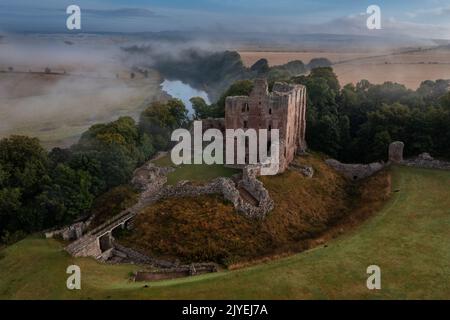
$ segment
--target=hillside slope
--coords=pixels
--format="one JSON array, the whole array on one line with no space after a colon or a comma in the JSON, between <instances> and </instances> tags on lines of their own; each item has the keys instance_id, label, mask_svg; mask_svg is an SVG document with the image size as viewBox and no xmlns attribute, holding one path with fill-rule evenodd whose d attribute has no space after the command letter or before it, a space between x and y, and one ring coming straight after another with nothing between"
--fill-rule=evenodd
<instances>
[{"instance_id":1,"label":"hillside slope","mask_svg":"<svg viewBox=\"0 0 450 320\"><path fill-rule=\"evenodd\" d=\"M213 261L230 266L269 255L283 254L302 251L311 246L310 240L316 238L343 218L355 215L355 209L362 205L374 208L375 204L364 194L360 194L365 185L370 186L371 194L377 197L376 201L383 202L386 197L388 182L385 173L382 179L371 178L358 186L349 182L323 162L319 155L311 155L295 160L313 167L315 171L314 178L307 178L297 171L289 170L280 175L260 177L275 202L275 209L262 221L247 218L235 212L232 205L224 202L222 196L206 196L166 199L147 208L136 217L135 229L127 236L118 240L126 246L134 248L151 256L161 256L174 259L179 258L186 262ZM205 165L204 172L210 169Z\"/></svg>"},{"instance_id":2,"label":"hillside slope","mask_svg":"<svg viewBox=\"0 0 450 320\"><path fill-rule=\"evenodd\" d=\"M444 171L394 167L393 175L393 196L378 214L353 231L323 246L283 259L246 269L154 283L145 288L143 283L129 282L129 272L137 270L139 266L127 265L103 265L91 259L73 259L62 251L62 246L54 240L27 239L0 251L0 299L18 298L39 299L51 298L62 299L88 298L107 299L111 298L126 299L272 299L350 298L387 299L450 299L449 269L450 253L450 172ZM74 262L82 269L82 291L68 291L65 286L66 277L65 268ZM382 289L378 291L368 291L365 285L367 277L366 267L373 264L380 265L382 273Z\"/></svg>"}]
</instances>

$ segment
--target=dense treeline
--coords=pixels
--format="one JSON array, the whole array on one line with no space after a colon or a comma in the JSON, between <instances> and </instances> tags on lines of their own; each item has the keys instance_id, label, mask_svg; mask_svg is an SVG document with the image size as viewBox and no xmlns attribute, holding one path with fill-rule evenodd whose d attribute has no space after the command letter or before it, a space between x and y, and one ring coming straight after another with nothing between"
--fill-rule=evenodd
<instances>
[{"instance_id":1,"label":"dense treeline","mask_svg":"<svg viewBox=\"0 0 450 320\"><path fill-rule=\"evenodd\" d=\"M23 136L13 136L0 140L0 230L1 242L13 242L28 233L57 225L67 224L89 213L97 197L103 194L103 202L107 202L104 193L112 189L107 198L117 198L117 187L128 183L135 168L153 155L157 150L164 150L169 147L170 135L173 130L188 125L187 111L182 101L174 99L163 103L157 102L142 112L139 123L128 117L122 117L111 123L94 125L81 136L78 143L67 149L55 148L48 153L42 147L37 139Z\"/></svg>"},{"instance_id":2,"label":"dense treeline","mask_svg":"<svg viewBox=\"0 0 450 320\"><path fill-rule=\"evenodd\" d=\"M193 87L203 90L207 92L211 101L215 101L219 99L222 93L228 89L235 81L246 79L253 79L257 77L265 77L271 80L289 80L291 77L306 73L313 68L330 66L331 62L325 58L320 58L312 59L307 65L298 60L289 62L283 65L275 66L269 66L267 59L261 59L257 61L250 67L245 66L238 52L234 51L212 51L195 48L186 48L173 54L168 54L164 50L162 51L158 47L150 45L145 45L141 46L133 46L121 49L135 59L152 62L151 67L157 70L167 79L177 79L189 84Z\"/></svg>"},{"instance_id":3,"label":"dense treeline","mask_svg":"<svg viewBox=\"0 0 450 320\"><path fill-rule=\"evenodd\" d=\"M331 156L346 162L366 162L386 160L388 144L396 140L404 141L406 145L406 155L413 155L426 151L438 157L450 158L450 103L449 82L445 80L424 81L417 90L410 90L400 84L389 82L376 86L364 79L355 85L349 84L341 88L338 79L330 66L312 69L311 74L288 78L288 82L306 85L308 93L307 120L307 141L310 149L323 152ZM191 99L197 119L223 116L225 97L229 95L248 95L252 88L252 80L242 80L234 83L218 102L209 106L199 97ZM283 77L279 79L270 79L269 88L276 81L287 80Z\"/></svg>"},{"instance_id":4,"label":"dense treeline","mask_svg":"<svg viewBox=\"0 0 450 320\"><path fill-rule=\"evenodd\" d=\"M307 85L308 93L307 138L310 149L318 150L346 162L368 162L382 160L386 160L388 145L393 141L399 140L406 143L405 152L407 156L416 155L421 152L429 152L438 157L450 158L450 133L448 129L450 125L449 82L444 80L430 81L424 81L417 90L410 90L400 84L389 82L379 85L375 85L363 80L355 85L349 84L341 89L336 76L331 68L316 68L309 75L293 78L291 82Z\"/></svg>"}]
</instances>

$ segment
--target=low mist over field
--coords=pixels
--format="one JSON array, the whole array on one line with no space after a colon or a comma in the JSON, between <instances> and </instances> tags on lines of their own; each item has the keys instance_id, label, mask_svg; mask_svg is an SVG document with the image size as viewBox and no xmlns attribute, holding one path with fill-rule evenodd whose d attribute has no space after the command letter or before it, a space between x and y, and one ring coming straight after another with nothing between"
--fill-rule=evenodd
<instances>
[{"instance_id":1,"label":"low mist over field","mask_svg":"<svg viewBox=\"0 0 450 320\"><path fill-rule=\"evenodd\" d=\"M257 76L247 69L260 59L267 59L270 66L279 66L294 60L302 61L306 65L312 60L323 57L328 59L337 74L342 85L366 79L374 83L389 81L399 82L415 90L423 80L430 79L450 78L450 56L446 41L426 40L407 37L371 37L348 35L311 34L307 35L218 32L162 32L135 34L4 34L0 41L0 83L0 135L21 134L39 137L46 146L65 146L73 142L92 124L113 120L122 115L129 115L135 118L151 101L166 97L160 86L165 79L182 81L197 90L206 92L214 103L233 81ZM191 97L178 97L186 101Z\"/></svg>"},{"instance_id":2,"label":"low mist over field","mask_svg":"<svg viewBox=\"0 0 450 320\"><path fill-rule=\"evenodd\" d=\"M72 141L92 124L112 120L121 115L137 116L143 107L144 102L158 97L161 93L159 89L159 74L150 71L145 79L143 75L135 74L131 80L132 65L127 62L118 42L103 36L83 37L68 40L63 37L26 36L18 40L14 38L11 42L3 41L0 45L0 70L6 71L0 74L0 113L2 120L0 127L0 135L4 136L13 133L37 136L50 145L65 144Z\"/></svg>"}]
</instances>

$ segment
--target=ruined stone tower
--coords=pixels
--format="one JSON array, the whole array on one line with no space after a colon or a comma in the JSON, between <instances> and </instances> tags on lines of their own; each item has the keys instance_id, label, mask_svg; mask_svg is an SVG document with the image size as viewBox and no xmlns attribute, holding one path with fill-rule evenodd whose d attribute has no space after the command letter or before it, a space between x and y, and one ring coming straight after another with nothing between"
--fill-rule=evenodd
<instances>
[{"instance_id":1,"label":"ruined stone tower","mask_svg":"<svg viewBox=\"0 0 450 320\"><path fill-rule=\"evenodd\" d=\"M294 158L295 154L306 149L305 133L306 127L306 87L302 85L295 85L278 82L274 84L272 92L268 92L268 85L265 79L255 79L253 89L249 96L241 96L227 97L225 107L225 129L245 129L252 128L256 130L261 129L266 129L269 131L273 129L279 129L280 139L280 172L283 172Z\"/></svg>"}]
</instances>

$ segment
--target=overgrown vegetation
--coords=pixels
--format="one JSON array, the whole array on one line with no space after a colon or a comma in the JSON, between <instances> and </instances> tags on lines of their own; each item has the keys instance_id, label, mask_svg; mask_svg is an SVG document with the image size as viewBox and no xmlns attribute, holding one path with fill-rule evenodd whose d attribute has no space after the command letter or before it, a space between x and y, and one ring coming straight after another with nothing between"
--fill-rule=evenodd
<instances>
[{"instance_id":1,"label":"overgrown vegetation","mask_svg":"<svg viewBox=\"0 0 450 320\"><path fill-rule=\"evenodd\" d=\"M164 150L170 147L170 135L173 129L188 125L187 110L181 101L174 99L166 102L155 102L142 112L139 124L129 117L122 117L110 123L94 125L84 133L76 144L67 149L55 148L48 153L42 147L37 139L23 136L13 136L0 140L0 232L1 242L10 243L18 240L28 233L59 225L67 224L90 213L99 213L97 224L133 200L133 192L126 187L135 168L147 160L159 150Z\"/></svg>"},{"instance_id":2,"label":"overgrown vegetation","mask_svg":"<svg viewBox=\"0 0 450 320\"><path fill-rule=\"evenodd\" d=\"M121 240L125 245L137 248L151 255L180 258L189 261L215 261L228 265L267 255L290 251L302 251L310 245L309 240L318 236L341 220L354 212L364 204L370 212L374 200L385 199L385 193L376 191L387 178L379 180L375 179L367 182L371 190L370 194L360 192L358 187L348 182L326 165L319 156L311 156L301 161L314 167L316 173L312 180L294 171L287 171L281 175L261 178L277 205L272 213L263 221L255 221L236 213L232 205L223 202L223 198L218 196L204 196L192 198L170 199L161 201L145 209L137 218L134 232Z\"/></svg>"}]
</instances>

